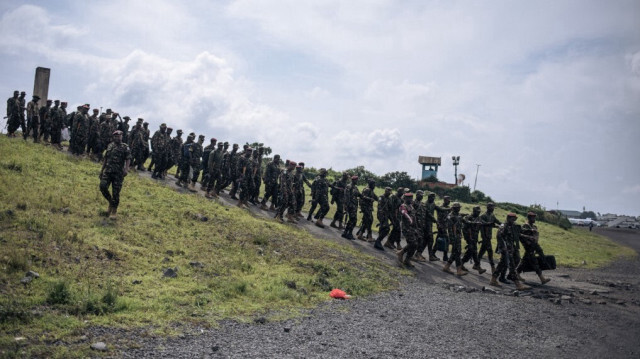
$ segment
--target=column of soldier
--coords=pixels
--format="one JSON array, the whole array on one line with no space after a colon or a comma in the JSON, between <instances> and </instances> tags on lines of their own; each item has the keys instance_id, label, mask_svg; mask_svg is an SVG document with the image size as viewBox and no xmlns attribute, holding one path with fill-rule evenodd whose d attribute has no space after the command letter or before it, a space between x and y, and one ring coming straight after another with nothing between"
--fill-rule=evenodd
<instances>
[{"instance_id":1,"label":"column of soldier","mask_svg":"<svg viewBox=\"0 0 640 359\"><path fill-rule=\"evenodd\" d=\"M275 211L275 220L296 222L303 218L301 211L305 201L305 183L311 190L311 207L306 220L315 219L315 226L325 229L324 218L329 210L329 193L337 209L329 226L343 230L342 237L351 240L358 239L371 242L377 250L395 249L400 266L413 267L412 262L438 262L437 251L443 251L444 271L461 276L469 273L463 264L473 260L473 268L480 275L486 272L480 265L480 261L486 251L492 272L490 285L500 286L499 282L508 283L511 279L519 290L527 289L520 275L526 262L535 270L543 284L549 281L541 272L535 254L544 258L544 254L538 243L538 232L535 223L535 213L529 212L527 223L520 227L515 225L516 215L511 212L503 225L494 215L494 203L488 203L483 215L478 205L471 214L460 214L461 205L445 195L442 205L435 205L435 193L429 193L424 203L424 191L417 191L415 196L404 188L397 188L395 195L388 186L381 197L375 194L375 180L369 180L361 193L357 186L359 176L343 173L340 179L329 182L326 169L321 168L312 183L304 175L304 163L286 160L282 170L280 157L277 153L262 172L263 147L255 150L246 144L241 152L237 143L229 150L229 144L211 137L209 145L203 148L205 137L191 132L183 143L181 130L172 138L172 130L163 123L151 138L147 123L140 117L130 132L128 124L129 116L121 117L110 109L101 115L97 109L88 117L89 104L78 106L77 111L67 116L64 102L55 101L38 108L38 95L26 106L27 116L24 122L24 91L20 96L16 90L7 107L8 137L15 137L15 132L21 125L24 138L31 133L35 142L43 140L59 147L62 128L70 128L70 151L78 156L86 153L98 161L114 136L130 147L131 167L144 172L144 164L151 153L152 160L148 169L154 179L164 179L173 166L177 167L175 176L178 185L195 192L198 181L207 198L216 198L230 185L229 195L241 208L259 204L261 209ZM101 190L110 202L108 211L115 217L121 181L117 189L115 185L112 197L105 193L107 184L101 182ZM493 228L498 228L496 252L501 254L499 265L494 263L491 241ZM378 236L374 241L372 231L374 202L377 202ZM359 207L362 214L361 226L353 237ZM259 200L261 182L265 187L263 198ZM520 242L526 251L522 259L519 252ZM401 237L405 237L406 245L401 247ZM463 253L461 239L467 244ZM455 262L455 273L450 267ZM426 249L428 258L422 256ZM437 241L432 237L437 232ZM479 237L481 246L477 248Z\"/></svg>"}]
</instances>

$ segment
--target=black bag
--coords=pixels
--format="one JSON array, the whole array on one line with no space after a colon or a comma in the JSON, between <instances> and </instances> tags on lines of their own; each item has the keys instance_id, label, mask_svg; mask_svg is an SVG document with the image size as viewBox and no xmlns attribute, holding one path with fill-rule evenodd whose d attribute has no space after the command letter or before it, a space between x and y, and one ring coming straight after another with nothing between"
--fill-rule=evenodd
<instances>
[{"instance_id":1,"label":"black bag","mask_svg":"<svg viewBox=\"0 0 640 359\"><path fill-rule=\"evenodd\" d=\"M546 254L544 258L537 256L535 257L538 262L538 267L539 265L540 270L556 270L556 261L555 256ZM527 261L523 263L522 268L523 272L530 272L534 271L533 267Z\"/></svg>"},{"instance_id":2,"label":"black bag","mask_svg":"<svg viewBox=\"0 0 640 359\"><path fill-rule=\"evenodd\" d=\"M437 251L441 251L446 252L448 249L449 242L447 237L438 237L436 240L436 246L435 246Z\"/></svg>"}]
</instances>

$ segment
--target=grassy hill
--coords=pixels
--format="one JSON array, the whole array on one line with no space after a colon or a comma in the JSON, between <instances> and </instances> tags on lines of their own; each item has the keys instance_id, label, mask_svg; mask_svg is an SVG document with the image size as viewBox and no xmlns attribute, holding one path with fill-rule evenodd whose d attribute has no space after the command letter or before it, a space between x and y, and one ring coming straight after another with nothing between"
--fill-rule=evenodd
<instances>
[{"instance_id":1,"label":"grassy hill","mask_svg":"<svg viewBox=\"0 0 640 359\"><path fill-rule=\"evenodd\" d=\"M171 334L180 333L183 324L209 326L224 318L250 320L258 315L293 316L300 309L314 306L328 299L328 290L341 288L354 295L364 295L396 287L399 271L351 248L311 237L308 233L290 226L255 218L244 211L223 206L199 196L181 194L133 174L125 179L117 222L104 217L107 205L98 188L99 165L86 160L81 160L41 145L0 137L0 350L3 356L86 356L89 345L78 342L86 326L144 327L154 332ZM27 270L38 272L40 277L27 284L20 283ZM177 269L177 278L162 277L166 268ZM27 344L23 348L14 340L23 336Z\"/></svg>"}]
</instances>

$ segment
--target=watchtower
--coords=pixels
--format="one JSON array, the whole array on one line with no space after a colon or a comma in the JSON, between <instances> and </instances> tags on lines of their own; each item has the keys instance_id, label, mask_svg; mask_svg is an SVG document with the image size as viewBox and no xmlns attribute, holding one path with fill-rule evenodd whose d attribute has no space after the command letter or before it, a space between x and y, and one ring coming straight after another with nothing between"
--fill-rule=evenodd
<instances>
[{"instance_id":1,"label":"watchtower","mask_svg":"<svg viewBox=\"0 0 640 359\"><path fill-rule=\"evenodd\" d=\"M441 164L441 158L437 157L419 156L418 162L422 165L422 175L421 180L425 180L430 177L433 176L437 178L437 174L438 168Z\"/></svg>"}]
</instances>

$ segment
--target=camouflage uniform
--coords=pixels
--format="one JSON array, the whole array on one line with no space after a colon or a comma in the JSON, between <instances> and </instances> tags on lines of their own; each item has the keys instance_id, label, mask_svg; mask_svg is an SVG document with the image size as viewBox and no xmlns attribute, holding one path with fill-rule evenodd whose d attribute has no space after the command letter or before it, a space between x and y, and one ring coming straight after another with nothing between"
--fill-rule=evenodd
<instances>
[{"instance_id":1,"label":"camouflage uniform","mask_svg":"<svg viewBox=\"0 0 640 359\"><path fill-rule=\"evenodd\" d=\"M263 151L264 151L261 146L258 150L257 155L255 155L253 180L252 189L252 196L251 200L254 204L258 204L260 188L262 181L262 173Z\"/></svg>"},{"instance_id":2,"label":"camouflage uniform","mask_svg":"<svg viewBox=\"0 0 640 359\"><path fill-rule=\"evenodd\" d=\"M333 220L330 225L335 228L342 228L342 224L344 215L344 191L347 185L347 177L344 173L341 179L333 182L331 186L331 192L332 198L331 203L336 203L336 211ZM340 225L336 227L335 222L338 221Z\"/></svg>"},{"instance_id":3,"label":"camouflage uniform","mask_svg":"<svg viewBox=\"0 0 640 359\"><path fill-rule=\"evenodd\" d=\"M276 217L282 220L284 213L285 209L287 210L289 221L294 220L293 215L295 211L295 197L293 185L294 172L294 168L290 167L281 171L279 178L280 187L278 193L280 197L279 201L279 205Z\"/></svg>"},{"instance_id":4,"label":"camouflage uniform","mask_svg":"<svg viewBox=\"0 0 640 359\"><path fill-rule=\"evenodd\" d=\"M45 142L49 142L50 130L50 114L51 102L52 101L48 100L46 105L41 107L39 110L40 128L39 134L41 138L43 138Z\"/></svg>"},{"instance_id":5,"label":"camouflage uniform","mask_svg":"<svg viewBox=\"0 0 640 359\"><path fill-rule=\"evenodd\" d=\"M134 158L133 165L139 170L144 170L144 149L145 145L144 140L144 135L141 124L139 122L130 133L130 144L132 152L133 160ZM104 127L108 127L109 125L106 121L101 124L101 131ZM100 136L103 140L103 132L102 130Z\"/></svg>"},{"instance_id":6,"label":"camouflage uniform","mask_svg":"<svg viewBox=\"0 0 640 359\"><path fill-rule=\"evenodd\" d=\"M117 144L113 142L108 145L104 155L103 170L101 175L100 190L105 198L108 200L111 208L117 209L119 202L119 196L124 177L124 168L127 161L130 161L131 157L129 146L124 143ZM109 193L109 186L112 186L112 194Z\"/></svg>"},{"instance_id":7,"label":"camouflage uniform","mask_svg":"<svg viewBox=\"0 0 640 359\"><path fill-rule=\"evenodd\" d=\"M115 128L112 128L111 123L106 116L101 116L102 119L99 125L99 136L98 136L100 140L99 144L99 152L102 153L106 149L108 145L113 132L115 131ZM142 145L142 138L138 139L134 139L132 137L130 145L133 152L133 157L136 161L136 165L138 165L141 158L136 152L136 147L134 147L134 142L137 140L140 142L135 145L139 146L138 151Z\"/></svg>"},{"instance_id":8,"label":"camouflage uniform","mask_svg":"<svg viewBox=\"0 0 640 359\"><path fill-rule=\"evenodd\" d=\"M507 222L507 223L501 225L497 234L497 250L500 250L501 257L493 276L504 275L507 270L509 271L508 278L517 282L514 257L515 245L519 241L518 228L515 224L511 224Z\"/></svg>"},{"instance_id":9,"label":"camouflage uniform","mask_svg":"<svg viewBox=\"0 0 640 359\"><path fill-rule=\"evenodd\" d=\"M316 215L317 223L322 224L322 221L330 209L328 201L328 195L329 183L326 177L326 171L324 171L324 175L318 175L312 184L312 193L314 202L320 205L320 208ZM324 227L323 225L320 227Z\"/></svg>"},{"instance_id":10,"label":"camouflage uniform","mask_svg":"<svg viewBox=\"0 0 640 359\"><path fill-rule=\"evenodd\" d=\"M198 142L195 142L192 147L191 161L190 164L193 174L191 181L194 186L196 184L201 170L201 160L203 149L202 144L204 141L204 136L200 135Z\"/></svg>"},{"instance_id":11,"label":"camouflage uniform","mask_svg":"<svg viewBox=\"0 0 640 359\"><path fill-rule=\"evenodd\" d=\"M56 100L54 107L51 108L51 144L57 145L61 145L61 132L64 125L65 115L59 107L59 101Z\"/></svg>"},{"instance_id":12,"label":"camouflage uniform","mask_svg":"<svg viewBox=\"0 0 640 359\"><path fill-rule=\"evenodd\" d=\"M238 199L236 195L238 188L238 181L239 175L237 170L237 166L239 159L241 156L237 151L236 145L234 143L234 147L228 157L228 176L225 187L226 187L231 183L232 187L229 194L232 199Z\"/></svg>"},{"instance_id":13,"label":"camouflage uniform","mask_svg":"<svg viewBox=\"0 0 640 359\"><path fill-rule=\"evenodd\" d=\"M462 218L463 226L462 230L465 241L467 244L466 251L462 259L463 264L472 259L474 263L474 269L478 269L480 262L477 253L477 246L479 234L480 226L480 216L479 218L480 210L477 206L473 213Z\"/></svg>"},{"instance_id":14,"label":"camouflage uniform","mask_svg":"<svg viewBox=\"0 0 640 359\"><path fill-rule=\"evenodd\" d=\"M271 198L272 208L277 201L278 193L278 179L280 171L279 164L280 157L277 154L272 161L268 163L264 172L263 180L265 185L265 193L261 203L265 206L268 199Z\"/></svg>"},{"instance_id":15,"label":"camouflage uniform","mask_svg":"<svg viewBox=\"0 0 640 359\"><path fill-rule=\"evenodd\" d=\"M210 144L203 148L201 165L202 171L201 188L206 189L208 185L209 176L208 165L208 161L210 153L215 150L216 146L216 140L212 138Z\"/></svg>"},{"instance_id":16,"label":"camouflage uniform","mask_svg":"<svg viewBox=\"0 0 640 359\"><path fill-rule=\"evenodd\" d=\"M460 205L456 203L447 217L446 224L447 231L449 240L452 247L451 255L447 262L450 266L455 260L456 267L460 270L462 265L461 258L461 251L462 229L462 219L459 213Z\"/></svg>"},{"instance_id":17,"label":"camouflage uniform","mask_svg":"<svg viewBox=\"0 0 640 359\"><path fill-rule=\"evenodd\" d=\"M152 152L153 159L155 163L154 172L153 170L152 178L161 178L167 165L170 150L169 145L170 140L169 136L166 132L166 125L162 124L160 127L160 129L155 132L151 140Z\"/></svg>"},{"instance_id":18,"label":"camouflage uniform","mask_svg":"<svg viewBox=\"0 0 640 359\"><path fill-rule=\"evenodd\" d=\"M416 212L410 201L412 195L409 193L404 194L405 200L398 208L398 214L399 214L402 227L401 231L405 238L407 245L398 252L397 256L400 263L409 266L414 266L409 262L414 255L417 248L417 238L418 240Z\"/></svg>"},{"instance_id":19,"label":"camouflage uniform","mask_svg":"<svg viewBox=\"0 0 640 359\"><path fill-rule=\"evenodd\" d=\"M434 255L433 240L433 225L436 221L434 214L436 206L434 202L435 195L431 193L428 197L427 201L424 205L424 217L423 236L418 247L418 253L422 255L425 249L427 249L429 258L430 261L434 261L439 259Z\"/></svg>"},{"instance_id":20,"label":"camouflage uniform","mask_svg":"<svg viewBox=\"0 0 640 359\"><path fill-rule=\"evenodd\" d=\"M420 261L424 260L420 252L417 251L422 244L424 237L424 231L426 215L426 206L422 201L423 195L423 191L417 191L415 200L411 203L415 212L416 220L415 228L416 240L416 250L415 259Z\"/></svg>"},{"instance_id":21,"label":"camouflage uniform","mask_svg":"<svg viewBox=\"0 0 640 359\"><path fill-rule=\"evenodd\" d=\"M240 195L239 204L246 204L246 201L250 198L253 180L252 176L254 163L251 157L253 152L249 149L245 150L245 155L241 156L238 160L237 167L239 185L240 191Z\"/></svg>"},{"instance_id":22,"label":"camouflage uniform","mask_svg":"<svg viewBox=\"0 0 640 359\"><path fill-rule=\"evenodd\" d=\"M180 152L183 142L182 137L181 139L182 131L178 129L176 136L171 139L170 144L170 161L167 170L174 166L179 166ZM176 178L180 177L179 176L179 172L177 169L176 174Z\"/></svg>"},{"instance_id":23,"label":"camouflage uniform","mask_svg":"<svg viewBox=\"0 0 640 359\"><path fill-rule=\"evenodd\" d=\"M19 99L18 97L19 113L19 122L23 136L24 140L25 139L27 138L27 134L26 134L28 130L26 126L25 109L26 111L26 102L25 98L26 94L25 92L21 92Z\"/></svg>"},{"instance_id":24,"label":"camouflage uniform","mask_svg":"<svg viewBox=\"0 0 640 359\"><path fill-rule=\"evenodd\" d=\"M78 155L82 155L86 146L89 123L89 120L87 115L84 111L80 112L80 111L74 115L73 120L73 128L72 153Z\"/></svg>"},{"instance_id":25,"label":"camouflage uniform","mask_svg":"<svg viewBox=\"0 0 640 359\"><path fill-rule=\"evenodd\" d=\"M389 211L392 228L387 241L386 246L392 248L393 244L396 244L397 248L401 248L401 237L402 233L401 226L401 220L399 211L399 207L403 202L401 198L404 194L404 190L398 192L394 195L390 197L389 206Z\"/></svg>"},{"instance_id":26,"label":"camouflage uniform","mask_svg":"<svg viewBox=\"0 0 640 359\"><path fill-rule=\"evenodd\" d=\"M448 261L448 248L450 244L450 239L448 238L447 227L447 218L451 210L447 199L442 206L435 205L435 210L437 214L436 226L437 228L437 238L443 238L446 242L443 258L443 261ZM437 251L437 243L434 243L433 254L435 255Z\"/></svg>"},{"instance_id":27,"label":"camouflage uniform","mask_svg":"<svg viewBox=\"0 0 640 359\"><path fill-rule=\"evenodd\" d=\"M378 201L377 212L377 217L379 224L379 228L380 228L375 247L382 250L381 244L385 237L389 234L390 230L390 226L389 222L390 218L390 204L391 188L387 187L384 194L380 197Z\"/></svg>"},{"instance_id":28,"label":"camouflage uniform","mask_svg":"<svg viewBox=\"0 0 640 359\"><path fill-rule=\"evenodd\" d=\"M86 151L92 155L100 157L101 156L100 149L100 126L97 113L95 110L93 115L89 117L88 122L88 129L87 144ZM124 135L123 138L123 143L129 144L128 137L125 142Z\"/></svg>"},{"instance_id":29,"label":"camouflage uniform","mask_svg":"<svg viewBox=\"0 0 640 359\"><path fill-rule=\"evenodd\" d=\"M17 130L20 125L20 105L18 97L19 93L14 91L14 96L9 98L7 101L7 124L8 134L10 137L14 135L15 131Z\"/></svg>"},{"instance_id":30,"label":"camouflage uniform","mask_svg":"<svg viewBox=\"0 0 640 359\"><path fill-rule=\"evenodd\" d=\"M357 177L356 180L352 179L352 183L348 184L345 189L344 194L344 200L345 208L347 215L347 222L342 237L349 239L354 239L352 231L356 225L357 221L358 201L361 195L357 186Z\"/></svg>"},{"instance_id":31,"label":"camouflage uniform","mask_svg":"<svg viewBox=\"0 0 640 359\"><path fill-rule=\"evenodd\" d=\"M37 100L34 99L27 104L27 133L32 130L32 135L34 142L38 142L39 138L39 132L38 134L39 126L39 114L38 109Z\"/></svg>"},{"instance_id":32,"label":"camouflage uniform","mask_svg":"<svg viewBox=\"0 0 640 359\"><path fill-rule=\"evenodd\" d=\"M494 216L493 209L488 206L487 211L480 216L481 225L480 230L481 238L482 242L478 254L478 259L481 260L485 252L487 253L488 259L493 270L495 267L493 256L493 252L491 240L492 238L492 231L495 226L502 223Z\"/></svg>"},{"instance_id":33,"label":"camouflage uniform","mask_svg":"<svg viewBox=\"0 0 640 359\"><path fill-rule=\"evenodd\" d=\"M538 276L542 276L542 272L539 267L538 261L535 255L537 253L540 257L544 259L545 255L538 242L539 240L539 234L537 226L533 223L526 223L521 226L520 236L520 240L525 250L525 252L517 268L517 273L522 273L522 267L525 263L529 263ZM542 282L547 282L541 278Z\"/></svg>"},{"instance_id":34,"label":"camouflage uniform","mask_svg":"<svg viewBox=\"0 0 640 359\"><path fill-rule=\"evenodd\" d=\"M150 154L149 142L150 136L150 131L148 128L148 123L144 122L141 130L143 137L143 159L142 163L144 164L148 158Z\"/></svg>"},{"instance_id":35,"label":"camouflage uniform","mask_svg":"<svg viewBox=\"0 0 640 359\"><path fill-rule=\"evenodd\" d=\"M378 196L375 193L372 187L376 183L370 184L363 189L360 199L360 204L361 213L363 214L361 226L357 233L357 239L364 239L365 232L367 233L366 238L368 239L372 239L373 211L373 203L378 200Z\"/></svg>"},{"instance_id":36,"label":"camouflage uniform","mask_svg":"<svg viewBox=\"0 0 640 359\"><path fill-rule=\"evenodd\" d=\"M208 172L208 182L206 190L208 195L214 190L221 180L221 173L223 158L223 143L218 143L217 149L211 152L209 155L207 163ZM217 191L215 191L215 195L217 196Z\"/></svg>"}]
</instances>

